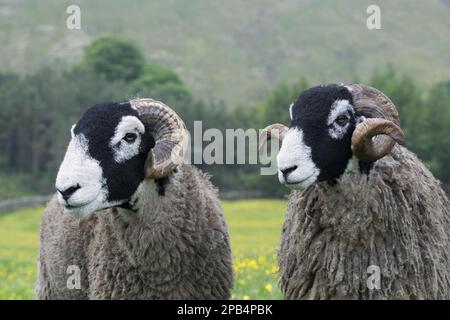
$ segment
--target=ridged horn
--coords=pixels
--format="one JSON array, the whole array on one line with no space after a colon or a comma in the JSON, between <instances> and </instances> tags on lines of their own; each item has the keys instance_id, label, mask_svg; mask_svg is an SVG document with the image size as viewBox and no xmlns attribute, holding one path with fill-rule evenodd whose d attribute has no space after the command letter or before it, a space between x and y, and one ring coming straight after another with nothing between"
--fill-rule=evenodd
<instances>
[{"instance_id":1,"label":"ridged horn","mask_svg":"<svg viewBox=\"0 0 450 320\"><path fill-rule=\"evenodd\" d=\"M265 145L267 141L274 138L279 140L282 142L285 136L288 129L288 127L282 124L277 123L268 126L262 130L259 139L259 150L261 150Z\"/></svg>"},{"instance_id":2,"label":"ridged horn","mask_svg":"<svg viewBox=\"0 0 450 320\"><path fill-rule=\"evenodd\" d=\"M131 106L138 111L139 115L144 122L151 128L151 132L155 140L155 146L150 151L147 158L145 174L147 178L156 179L166 176L172 172L180 165L184 162L184 157L187 149L188 139L188 135L186 125L176 112L162 102L151 99L135 99L130 101Z\"/></svg>"},{"instance_id":3,"label":"ridged horn","mask_svg":"<svg viewBox=\"0 0 450 320\"><path fill-rule=\"evenodd\" d=\"M354 106L357 114L365 117L366 119L357 125L352 136L352 150L355 156L364 161L374 161L383 157L389 153L395 145L395 143L404 144L404 134L400 127L400 122L398 113L396 107L390 99L380 91L370 86L359 84L353 84L345 87L352 93Z\"/></svg>"}]
</instances>

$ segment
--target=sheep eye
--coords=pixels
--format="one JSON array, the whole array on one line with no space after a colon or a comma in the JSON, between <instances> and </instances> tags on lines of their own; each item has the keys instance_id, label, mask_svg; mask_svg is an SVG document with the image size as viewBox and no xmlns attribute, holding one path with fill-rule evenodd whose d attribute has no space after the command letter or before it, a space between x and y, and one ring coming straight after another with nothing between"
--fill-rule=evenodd
<instances>
[{"instance_id":1,"label":"sheep eye","mask_svg":"<svg viewBox=\"0 0 450 320\"><path fill-rule=\"evenodd\" d=\"M128 143L132 143L136 140L137 136L135 133L128 133L124 136L123 140L124 140Z\"/></svg>"},{"instance_id":2,"label":"sheep eye","mask_svg":"<svg viewBox=\"0 0 450 320\"><path fill-rule=\"evenodd\" d=\"M336 118L335 122L340 126L344 126L349 122L349 118L345 116L340 116Z\"/></svg>"}]
</instances>

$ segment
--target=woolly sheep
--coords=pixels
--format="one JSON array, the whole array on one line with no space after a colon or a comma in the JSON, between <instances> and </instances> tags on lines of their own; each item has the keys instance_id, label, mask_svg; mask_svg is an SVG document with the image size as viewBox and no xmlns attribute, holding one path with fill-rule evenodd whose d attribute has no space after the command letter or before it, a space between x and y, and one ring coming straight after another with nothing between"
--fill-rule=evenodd
<instances>
[{"instance_id":1,"label":"woolly sheep","mask_svg":"<svg viewBox=\"0 0 450 320\"><path fill-rule=\"evenodd\" d=\"M282 146L277 157L279 181L293 190L288 198L288 207L283 227L279 257L282 290L286 299L448 299L450 295L450 204L440 184L411 151L397 144L403 142L403 134L395 106L383 93L369 86L353 84L348 86L336 85L314 87L303 92L290 108L292 122L290 128L277 124L267 127L262 135L262 143L272 137L282 140Z\"/></svg>"},{"instance_id":2,"label":"woolly sheep","mask_svg":"<svg viewBox=\"0 0 450 320\"><path fill-rule=\"evenodd\" d=\"M183 161L187 142L187 136L184 123L173 110L160 102L149 99L137 99L126 102L97 105L88 110L71 130L72 137L56 180L57 193L47 206L42 220L39 271L36 293L37 299L229 299L233 279L231 254L228 232L216 191L205 175Z\"/></svg>"}]
</instances>

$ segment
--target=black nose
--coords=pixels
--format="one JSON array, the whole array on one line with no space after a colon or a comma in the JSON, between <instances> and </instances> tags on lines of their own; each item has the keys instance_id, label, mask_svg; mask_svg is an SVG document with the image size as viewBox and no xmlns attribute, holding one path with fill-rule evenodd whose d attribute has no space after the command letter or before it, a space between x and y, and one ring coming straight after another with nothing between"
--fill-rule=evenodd
<instances>
[{"instance_id":1,"label":"black nose","mask_svg":"<svg viewBox=\"0 0 450 320\"><path fill-rule=\"evenodd\" d=\"M74 186L72 186L64 190L61 190L57 189L57 190L61 195L66 202L73 194L74 192L81 188L80 187L78 184Z\"/></svg>"},{"instance_id":2,"label":"black nose","mask_svg":"<svg viewBox=\"0 0 450 320\"><path fill-rule=\"evenodd\" d=\"M296 170L297 168L297 166L293 166L288 168L282 169L279 170L282 172L282 173L285 178L289 173L290 173Z\"/></svg>"}]
</instances>

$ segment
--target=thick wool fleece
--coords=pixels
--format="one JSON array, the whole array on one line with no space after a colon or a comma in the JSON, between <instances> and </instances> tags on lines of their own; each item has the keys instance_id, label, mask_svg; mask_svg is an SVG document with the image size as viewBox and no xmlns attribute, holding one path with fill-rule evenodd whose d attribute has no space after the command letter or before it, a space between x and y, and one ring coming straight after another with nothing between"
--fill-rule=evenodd
<instances>
[{"instance_id":1,"label":"thick wool fleece","mask_svg":"<svg viewBox=\"0 0 450 320\"><path fill-rule=\"evenodd\" d=\"M63 212L55 197L50 202L44 214L41 229L40 269L36 292L37 299L229 299L233 281L231 253L227 228L216 192L206 176L196 169L188 165L183 165L178 171L170 176L169 181L165 186L165 196L159 195L157 186L153 180L144 181L139 188L133 207L138 208L137 212L116 208L101 211L83 220L76 219ZM67 283L72 273L66 273L70 265L77 265L81 270L81 289L67 289Z\"/></svg>"},{"instance_id":2,"label":"thick wool fleece","mask_svg":"<svg viewBox=\"0 0 450 320\"><path fill-rule=\"evenodd\" d=\"M361 174L356 160L352 159L346 172L336 184L322 182L303 190L294 191L290 194L288 208L283 228L279 257L282 291L287 299L450 299L450 204L440 184L416 157L413 153L397 145L389 155L375 162L369 176ZM372 265L379 266L381 273L380 289L369 289L366 282L371 275L367 268Z\"/></svg>"}]
</instances>

